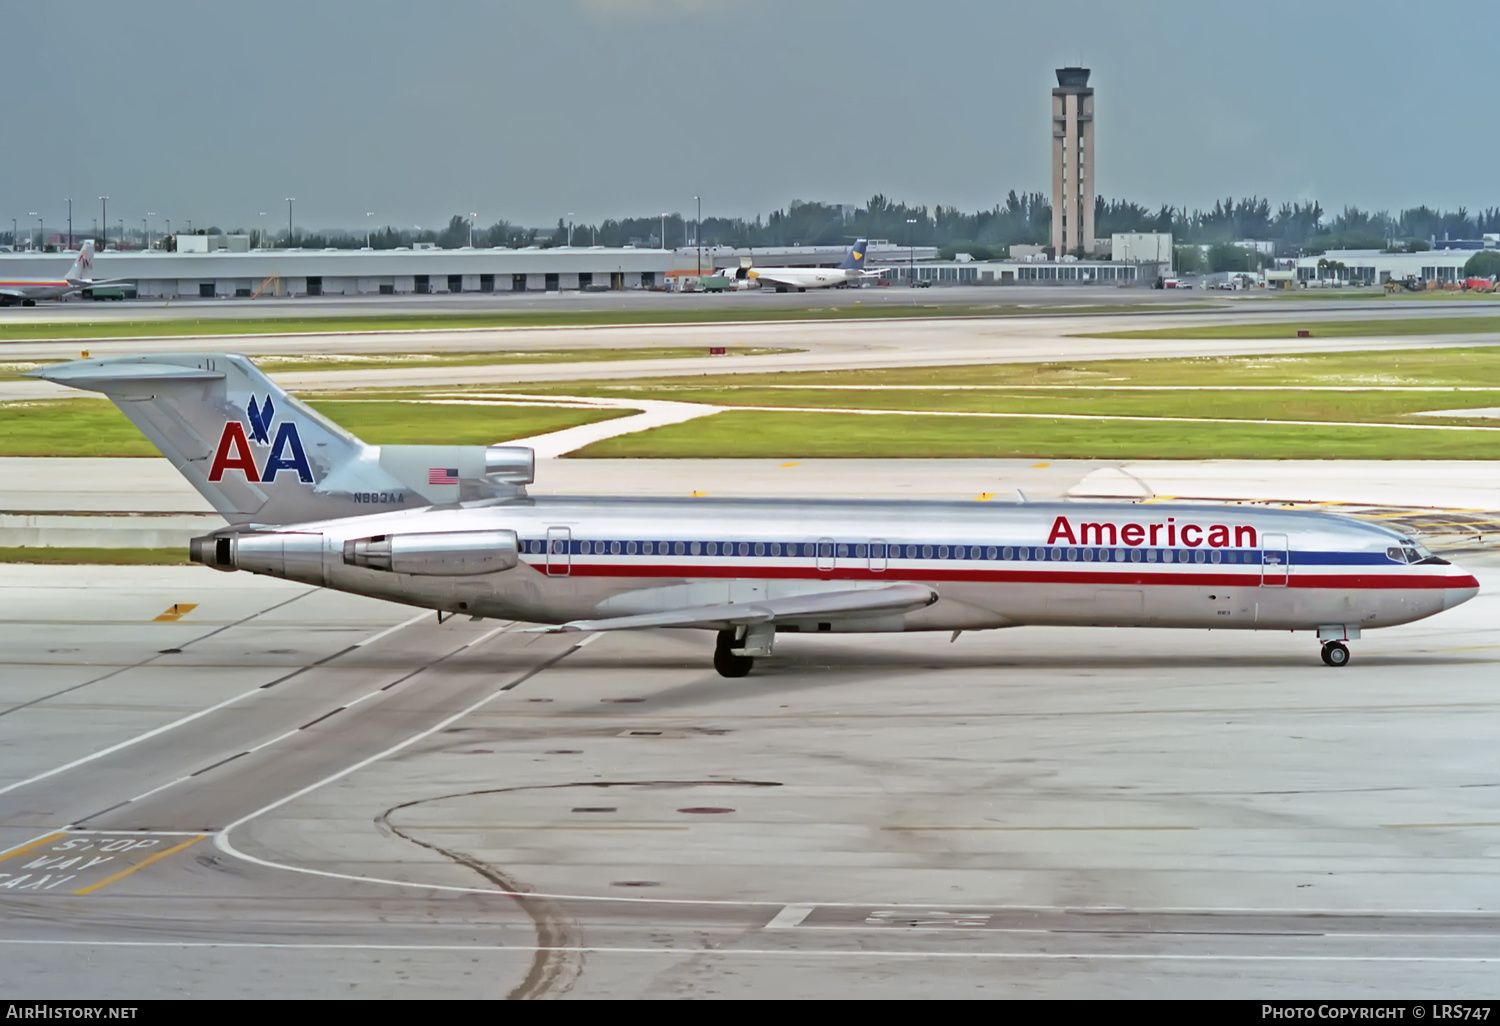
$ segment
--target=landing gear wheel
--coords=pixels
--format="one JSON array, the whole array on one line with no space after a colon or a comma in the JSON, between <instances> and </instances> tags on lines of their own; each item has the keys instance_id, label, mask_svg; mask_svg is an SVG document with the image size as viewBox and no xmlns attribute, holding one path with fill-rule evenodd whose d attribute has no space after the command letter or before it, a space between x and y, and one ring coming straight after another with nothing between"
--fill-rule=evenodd
<instances>
[{"instance_id":1,"label":"landing gear wheel","mask_svg":"<svg viewBox=\"0 0 1500 1026\"><path fill-rule=\"evenodd\" d=\"M732 654L731 649L735 644L735 632L731 630L718 632L713 662L715 670L722 676L728 678L739 678L747 676L752 669L754 661L752 657Z\"/></svg>"},{"instance_id":2,"label":"landing gear wheel","mask_svg":"<svg viewBox=\"0 0 1500 1026\"><path fill-rule=\"evenodd\" d=\"M1324 663L1331 667L1341 667L1348 664L1350 657L1350 653L1346 645L1341 642L1335 641L1323 644L1321 656Z\"/></svg>"}]
</instances>

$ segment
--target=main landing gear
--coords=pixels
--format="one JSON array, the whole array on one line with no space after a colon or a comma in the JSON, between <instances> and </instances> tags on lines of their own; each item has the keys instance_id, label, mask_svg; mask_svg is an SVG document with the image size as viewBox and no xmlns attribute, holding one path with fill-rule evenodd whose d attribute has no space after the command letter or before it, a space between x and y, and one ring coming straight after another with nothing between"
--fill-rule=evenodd
<instances>
[{"instance_id":1,"label":"main landing gear","mask_svg":"<svg viewBox=\"0 0 1500 1026\"><path fill-rule=\"evenodd\" d=\"M722 676L728 678L739 678L747 676L752 669L754 661L752 657L734 654L731 650L738 645L734 630L723 630L718 633L713 662L715 670Z\"/></svg>"},{"instance_id":2,"label":"main landing gear","mask_svg":"<svg viewBox=\"0 0 1500 1026\"><path fill-rule=\"evenodd\" d=\"M1322 662L1331 667L1342 667L1348 664L1350 657L1350 652L1346 645L1339 641L1330 641L1323 644L1321 654Z\"/></svg>"},{"instance_id":3,"label":"main landing gear","mask_svg":"<svg viewBox=\"0 0 1500 1026\"><path fill-rule=\"evenodd\" d=\"M739 678L747 676L753 667L755 657L771 655L775 637L775 626L769 623L759 623L718 631L713 663L716 671L722 676L728 678Z\"/></svg>"}]
</instances>

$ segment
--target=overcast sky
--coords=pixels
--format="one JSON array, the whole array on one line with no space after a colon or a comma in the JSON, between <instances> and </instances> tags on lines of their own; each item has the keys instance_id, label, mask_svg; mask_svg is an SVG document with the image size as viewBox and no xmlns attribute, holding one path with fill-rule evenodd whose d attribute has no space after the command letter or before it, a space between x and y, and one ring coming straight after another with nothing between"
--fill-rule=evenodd
<instances>
[{"instance_id":1,"label":"overcast sky","mask_svg":"<svg viewBox=\"0 0 1500 1026\"><path fill-rule=\"evenodd\" d=\"M40 211L51 225L75 197L75 224L87 226L107 193L111 218L249 227L286 221L286 196L295 196L298 228L380 224L436 226L455 213L543 226L572 211L578 221L691 209L701 193L705 214L754 216L798 199L861 203L876 192L911 202L987 209L1015 190L1048 189L1049 94L1054 68L1083 59L1096 89L1097 185L1105 196L1196 206L1233 193L1390 209L1421 202L1475 208L1499 204L1500 137L1494 118L1500 4L1305 1L890 0L257 0L253 3L158 0L4 3L0 49L0 217Z\"/></svg>"}]
</instances>

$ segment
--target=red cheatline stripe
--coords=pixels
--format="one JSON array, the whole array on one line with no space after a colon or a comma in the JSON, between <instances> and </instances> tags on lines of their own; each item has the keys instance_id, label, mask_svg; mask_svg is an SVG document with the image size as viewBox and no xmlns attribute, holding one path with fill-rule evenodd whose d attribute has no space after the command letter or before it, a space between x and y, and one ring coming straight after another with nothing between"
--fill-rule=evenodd
<instances>
[{"instance_id":1,"label":"red cheatline stripe","mask_svg":"<svg viewBox=\"0 0 1500 1026\"><path fill-rule=\"evenodd\" d=\"M571 577L783 579L1001 583L1082 584L1257 587L1263 582L1260 573L1179 571L1165 572L1074 570L1023 571L1019 570L889 570L882 572L852 567L823 571L807 567L695 565L610 565L581 563L575 560L568 571ZM1478 588L1477 578L1467 575L1338 574L1299 570L1291 575L1287 585L1294 588L1371 590L1440 589ZM540 572L546 572L546 562L538 561L529 564Z\"/></svg>"}]
</instances>

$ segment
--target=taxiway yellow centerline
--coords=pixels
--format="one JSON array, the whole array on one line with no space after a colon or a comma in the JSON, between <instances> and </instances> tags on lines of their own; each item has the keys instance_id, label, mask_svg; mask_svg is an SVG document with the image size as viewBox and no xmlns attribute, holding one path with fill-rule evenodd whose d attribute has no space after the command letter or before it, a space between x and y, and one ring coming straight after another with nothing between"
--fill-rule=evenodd
<instances>
[{"instance_id":1,"label":"taxiway yellow centerline","mask_svg":"<svg viewBox=\"0 0 1500 1026\"><path fill-rule=\"evenodd\" d=\"M85 895L95 892L167 857L194 845L205 838L207 834L197 834L185 841L148 857L140 862L101 880L73 892L74 895Z\"/></svg>"}]
</instances>

